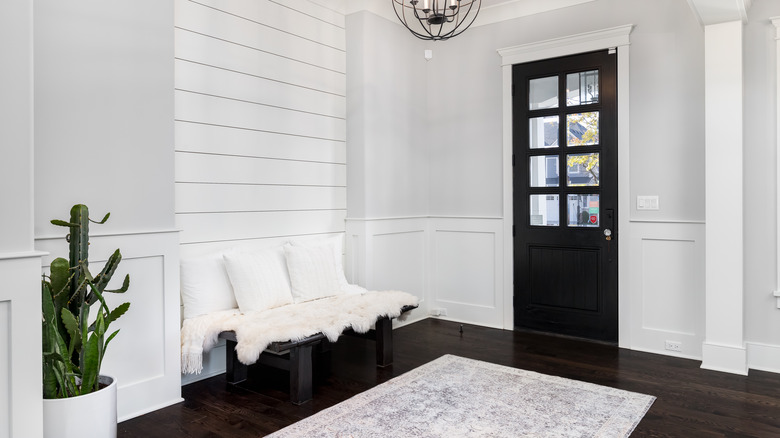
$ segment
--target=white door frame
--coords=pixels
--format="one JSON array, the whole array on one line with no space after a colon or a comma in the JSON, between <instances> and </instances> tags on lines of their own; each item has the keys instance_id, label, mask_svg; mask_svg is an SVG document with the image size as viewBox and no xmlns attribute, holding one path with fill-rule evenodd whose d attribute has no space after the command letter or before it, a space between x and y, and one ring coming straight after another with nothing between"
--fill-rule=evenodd
<instances>
[{"instance_id":1,"label":"white door frame","mask_svg":"<svg viewBox=\"0 0 780 438\"><path fill-rule=\"evenodd\" d=\"M618 296L619 346L630 347L630 328L628 319L630 314L629 265L628 261L630 234L629 140L629 56L630 34L634 26L630 24L622 26L499 49L498 52L502 59L503 87L503 200L504 236L512 236L513 218L512 138L512 65L605 49L616 49L618 57L617 75L618 97L618 227L620 235L618 241ZM508 243L504 247L504 329L514 329L513 297L514 293L514 274L513 245Z\"/></svg>"}]
</instances>

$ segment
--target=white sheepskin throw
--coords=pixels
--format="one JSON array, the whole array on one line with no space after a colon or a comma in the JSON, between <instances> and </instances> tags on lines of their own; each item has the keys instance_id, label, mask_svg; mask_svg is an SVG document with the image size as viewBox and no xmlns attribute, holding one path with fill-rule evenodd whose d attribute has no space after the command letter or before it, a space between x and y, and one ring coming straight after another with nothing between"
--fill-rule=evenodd
<instances>
[{"instance_id":1,"label":"white sheepskin throw","mask_svg":"<svg viewBox=\"0 0 780 438\"><path fill-rule=\"evenodd\" d=\"M239 361L248 365L255 363L268 345L274 342L297 341L318 333L323 333L331 342L335 342L344 330L350 328L359 333L368 332L379 317L402 318L401 309L405 306L417 306L419 301L417 297L405 292L395 291L373 291L356 294L344 294L302 303L287 305L271 309L243 314L236 309L211 313L184 320L181 332L181 358L182 374L199 374L202 370L202 353L207 352L217 344L219 332L235 331L237 340L236 350Z\"/></svg>"}]
</instances>

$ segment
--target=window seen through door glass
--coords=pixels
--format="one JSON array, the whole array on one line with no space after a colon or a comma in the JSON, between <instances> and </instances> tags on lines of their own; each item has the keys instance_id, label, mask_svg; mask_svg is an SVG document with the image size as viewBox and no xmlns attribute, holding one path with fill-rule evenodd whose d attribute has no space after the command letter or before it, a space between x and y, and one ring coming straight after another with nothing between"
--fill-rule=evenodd
<instances>
[{"instance_id":1,"label":"window seen through door glass","mask_svg":"<svg viewBox=\"0 0 780 438\"><path fill-rule=\"evenodd\" d=\"M569 194L567 197L567 217L568 226L573 227L598 227L600 218L599 205L599 194Z\"/></svg>"},{"instance_id":2,"label":"window seen through door glass","mask_svg":"<svg viewBox=\"0 0 780 438\"><path fill-rule=\"evenodd\" d=\"M590 70L590 71L568 74L566 77L567 96L566 94L566 105L571 106L591 104L599 102L598 74L598 70Z\"/></svg>"},{"instance_id":3,"label":"window seen through door glass","mask_svg":"<svg viewBox=\"0 0 780 438\"><path fill-rule=\"evenodd\" d=\"M558 155L546 155L544 156L534 156L530 157L529 173L530 177L530 187L555 187L559 186L559 173L558 168L559 159Z\"/></svg>"},{"instance_id":4,"label":"window seen through door glass","mask_svg":"<svg viewBox=\"0 0 780 438\"><path fill-rule=\"evenodd\" d=\"M529 80L529 109L533 110L551 108L558 108L558 77L556 76L541 78Z\"/></svg>"},{"instance_id":5,"label":"window seen through door glass","mask_svg":"<svg viewBox=\"0 0 780 438\"><path fill-rule=\"evenodd\" d=\"M559 116L555 116L539 117L529 118L529 147L532 149L558 147L559 143L558 136Z\"/></svg>"},{"instance_id":6,"label":"window seen through door glass","mask_svg":"<svg viewBox=\"0 0 780 438\"><path fill-rule=\"evenodd\" d=\"M595 145L599 143L599 112L590 112L570 114L567 115L567 146Z\"/></svg>"},{"instance_id":7,"label":"window seen through door glass","mask_svg":"<svg viewBox=\"0 0 780 438\"><path fill-rule=\"evenodd\" d=\"M556 195L530 195L530 225L541 226L559 226L559 195L555 194Z\"/></svg>"},{"instance_id":8,"label":"window seen through door glass","mask_svg":"<svg viewBox=\"0 0 780 438\"><path fill-rule=\"evenodd\" d=\"M569 187L580 186L599 186L599 153L591 153L589 154L575 154L567 155L567 184Z\"/></svg>"}]
</instances>

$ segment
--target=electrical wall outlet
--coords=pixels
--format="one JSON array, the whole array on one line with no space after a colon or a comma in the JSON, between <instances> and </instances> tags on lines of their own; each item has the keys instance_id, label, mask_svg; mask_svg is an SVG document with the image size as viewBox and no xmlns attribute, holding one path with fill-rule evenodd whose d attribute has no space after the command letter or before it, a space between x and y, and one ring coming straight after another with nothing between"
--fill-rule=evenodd
<instances>
[{"instance_id":1,"label":"electrical wall outlet","mask_svg":"<svg viewBox=\"0 0 780 438\"><path fill-rule=\"evenodd\" d=\"M659 210L659 196L654 195L652 196L637 196L637 202L636 206L637 210Z\"/></svg>"},{"instance_id":2,"label":"electrical wall outlet","mask_svg":"<svg viewBox=\"0 0 780 438\"><path fill-rule=\"evenodd\" d=\"M429 312L430 317L431 316L447 316L447 309L445 308L432 308Z\"/></svg>"},{"instance_id":3,"label":"electrical wall outlet","mask_svg":"<svg viewBox=\"0 0 780 438\"><path fill-rule=\"evenodd\" d=\"M673 341L667 341L669 340L665 341L665 349L671 351L677 352L681 352L682 347L682 343L681 342Z\"/></svg>"}]
</instances>

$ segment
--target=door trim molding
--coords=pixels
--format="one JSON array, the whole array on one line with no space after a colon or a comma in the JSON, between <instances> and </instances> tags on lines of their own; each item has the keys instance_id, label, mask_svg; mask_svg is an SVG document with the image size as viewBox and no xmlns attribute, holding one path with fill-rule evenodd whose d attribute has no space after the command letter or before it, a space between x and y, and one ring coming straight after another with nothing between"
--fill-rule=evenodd
<instances>
[{"instance_id":1,"label":"door trim molding","mask_svg":"<svg viewBox=\"0 0 780 438\"><path fill-rule=\"evenodd\" d=\"M780 126L780 16L770 17L770 21L775 28L775 35L777 59L776 77L777 85L776 94L777 116L777 126ZM777 234L776 248L778 259L780 261L780 178L777 179L777 193L776 212L778 215L776 220ZM777 268L777 275L776 288L773 294L777 299L775 304L780 310L780 268ZM776 169L780 169L780 129L778 129L776 135L776 143L775 148L778 154L776 160Z\"/></svg>"},{"instance_id":2,"label":"door trim molding","mask_svg":"<svg viewBox=\"0 0 780 438\"><path fill-rule=\"evenodd\" d=\"M630 233L629 224L630 203L629 170L629 55L630 37L634 24L620 26L504 48L496 50L502 59L503 131L503 149L502 153L504 237L509 240L512 235L513 220L512 179L512 65L522 63L599 50L616 48L618 57L617 64L618 100L618 228L621 235L618 241L618 315L619 345L624 348L630 346L630 327L628 319L630 314L629 276L628 263ZM503 303L504 329L514 329L513 301L514 287L513 269L506 268L504 272L504 298ZM513 244L505 244L504 249L504 267L514 266Z\"/></svg>"}]
</instances>

